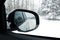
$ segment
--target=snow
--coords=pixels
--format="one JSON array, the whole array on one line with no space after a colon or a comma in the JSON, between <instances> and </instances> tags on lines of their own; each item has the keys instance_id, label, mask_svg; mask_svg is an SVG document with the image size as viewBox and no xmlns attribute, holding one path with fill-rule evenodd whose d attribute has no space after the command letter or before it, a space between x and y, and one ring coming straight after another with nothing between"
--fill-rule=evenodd
<instances>
[{"instance_id":1,"label":"snow","mask_svg":"<svg viewBox=\"0 0 60 40\"><path fill-rule=\"evenodd\" d=\"M12 31L15 33L27 34L32 35L42 36L55 37L60 38L60 21L55 20L57 21L53 20L55 21L49 20L45 20L44 18L40 17L40 24L38 28L32 31L28 32L24 32Z\"/></svg>"}]
</instances>

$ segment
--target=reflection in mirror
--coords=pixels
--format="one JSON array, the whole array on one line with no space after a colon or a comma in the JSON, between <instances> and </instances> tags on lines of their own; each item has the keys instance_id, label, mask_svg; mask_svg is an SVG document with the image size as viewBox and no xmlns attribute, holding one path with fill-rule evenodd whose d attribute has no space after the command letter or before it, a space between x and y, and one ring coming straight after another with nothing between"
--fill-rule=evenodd
<instances>
[{"instance_id":1,"label":"reflection in mirror","mask_svg":"<svg viewBox=\"0 0 60 40\"><path fill-rule=\"evenodd\" d=\"M16 26L17 26L19 30L26 31L28 31L36 28L36 21L35 16L31 13L26 12L16 11L14 17L14 22Z\"/></svg>"}]
</instances>

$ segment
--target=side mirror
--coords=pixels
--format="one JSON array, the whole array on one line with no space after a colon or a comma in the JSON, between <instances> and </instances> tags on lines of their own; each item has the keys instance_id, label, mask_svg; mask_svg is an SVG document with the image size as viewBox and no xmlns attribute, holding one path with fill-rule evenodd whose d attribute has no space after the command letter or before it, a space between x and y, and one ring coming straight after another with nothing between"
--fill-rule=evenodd
<instances>
[{"instance_id":1,"label":"side mirror","mask_svg":"<svg viewBox=\"0 0 60 40\"><path fill-rule=\"evenodd\" d=\"M38 17L37 13L34 12L29 10L19 9L17 9L15 10L8 15L8 23L12 23L10 24L11 30L14 29L15 29L21 32L28 32L33 30L37 28L39 24L39 15Z\"/></svg>"}]
</instances>

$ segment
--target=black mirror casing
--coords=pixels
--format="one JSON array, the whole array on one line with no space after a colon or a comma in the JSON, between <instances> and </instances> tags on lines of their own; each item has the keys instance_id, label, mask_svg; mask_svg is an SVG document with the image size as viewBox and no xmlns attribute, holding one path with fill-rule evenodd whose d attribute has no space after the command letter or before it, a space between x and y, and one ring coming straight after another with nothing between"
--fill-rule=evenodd
<instances>
[{"instance_id":1,"label":"black mirror casing","mask_svg":"<svg viewBox=\"0 0 60 40\"><path fill-rule=\"evenodd\" d=\"M15 30L17 30L23 32L28 32L33 30L37 28L39 24L39 18L38 14L32 11L23 9L17 9L13 11L8 15L8 22L11 22L11 25L10 26L12 31ZM14 23L14 15L16 11L19 11L26 12L30 13L34 15L36 19L36 27L34 29L26 31L19 30L19 29ZM25 18L24 20L26 20Z\"/></svg>"}]
</instances>

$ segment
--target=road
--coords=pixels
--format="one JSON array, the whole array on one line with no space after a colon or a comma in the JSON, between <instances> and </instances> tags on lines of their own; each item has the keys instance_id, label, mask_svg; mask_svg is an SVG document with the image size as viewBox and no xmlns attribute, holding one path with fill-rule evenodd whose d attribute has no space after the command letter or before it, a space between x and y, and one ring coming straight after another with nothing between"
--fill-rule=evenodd
<instances>
[{"instance_id":1,"label":"road","mask_svg":"<svg viewBox=\"0 0 60 40\"><path fill-rule=\"evenodd\" d=\"M55 21L50 20L46 20L41 17L40 18L40 24L38 28L30 32L24 32L12 31L15 33L27 34L32 35L42 36L53 37L60 38L60 21L55 20Z\"/></svg>"}]
</instances>

